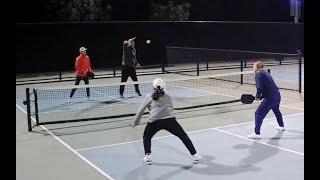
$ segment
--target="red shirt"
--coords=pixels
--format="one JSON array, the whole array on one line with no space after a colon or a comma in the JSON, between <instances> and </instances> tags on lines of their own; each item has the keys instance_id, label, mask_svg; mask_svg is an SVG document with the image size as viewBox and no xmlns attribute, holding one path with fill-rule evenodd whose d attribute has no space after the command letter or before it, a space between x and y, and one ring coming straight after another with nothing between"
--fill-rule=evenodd
<instances>
[{"instance_id":1,"label":"red shirt","mask_svg":"<svg viewBox=\"0 0 320 180\"><path fill-rule=\"evenodd\" d=\"M86 73L88 72L92 72L91 68L90 59L88 55L85 55L81 54L76 58L75 63L76 76L81 77L86 77Z\"/></svg>"}]
</instances>

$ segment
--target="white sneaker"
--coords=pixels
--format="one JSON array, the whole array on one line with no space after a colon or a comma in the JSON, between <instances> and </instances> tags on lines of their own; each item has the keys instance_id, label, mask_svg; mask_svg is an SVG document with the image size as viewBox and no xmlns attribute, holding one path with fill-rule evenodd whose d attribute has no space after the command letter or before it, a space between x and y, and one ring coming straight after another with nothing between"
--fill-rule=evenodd
<instances>
[{"instance_id":1,"label":"white sneaker","mask_svg":"<svg viewBox=\"0 0 320 180\"><path fill-rule=\"evenodd\" d=\"M261 137L261 136L255 133L253 133L249 135L248 134L247 138L256 139L260 139Z\"/></svg>"},{"instance_id":2,"label":"white sneaker","mask_svg":"<svg viewBox=\"0 0 320 180\"><path fill-rule=\"evenodd\" d=\"M70 103L71 102L71 98L69 98L67 102Z\"/></svg>"},{"instance_id":3,"label":"white sneaker","mask_svg":"<svg viewBox=\"0 0 320 180\"><path fill-rule=\"evenodd\" d=\"M202 159L202 158L199 154L195 153L197 154L192 155L193 163L198 164Z\"/></svg>"},{"instance_id":4,"label":"white sneaker","mask_svg":"<svg viewBox=\"0 0 320 180\"><path fill-rule=\"evenodd\" d=\"M285 129L285 128L280 126L276 126L275 129L282 131L286 130Z\"/></svg>"},{"instance_id":5,"label":"white sneaker","mask_svg":"<svg viewBox=\"0 0 320 180\"><path fill-rule=\"evenodd\" d=\"M152 163L152 161L151 154L146 154L144 158L143 157L143 161L148 165L151 165Z\"/></svg>"}]
</instances>

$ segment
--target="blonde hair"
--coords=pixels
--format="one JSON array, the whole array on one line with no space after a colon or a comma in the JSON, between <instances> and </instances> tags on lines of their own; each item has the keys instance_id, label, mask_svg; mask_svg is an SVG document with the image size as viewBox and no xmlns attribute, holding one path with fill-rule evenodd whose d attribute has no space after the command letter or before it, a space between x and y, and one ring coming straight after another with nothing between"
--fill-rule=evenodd
<instances>
[{"instance_id":1,"label":"blonde hair","mask_svg":"<svg viewBox=\"0 0 320 180\"><path fill-rule=\"evenodd\" d=\"M256 67L259 68L263 68L264 66L264 65L261 61L257 61L253 64L256 64Z\"/></svg>"}]
</instances>

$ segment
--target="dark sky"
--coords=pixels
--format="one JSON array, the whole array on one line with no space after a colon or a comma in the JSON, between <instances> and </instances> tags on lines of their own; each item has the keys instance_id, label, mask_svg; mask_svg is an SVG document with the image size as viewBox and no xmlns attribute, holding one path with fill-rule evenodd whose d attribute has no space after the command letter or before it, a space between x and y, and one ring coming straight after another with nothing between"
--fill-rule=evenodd
<instances>
[{"instance_id":1,"label":"dark sky","mask_svg":"<svg viewBox=\"0 0 320 180\"><path fill-rule=\"evenodd\" d=\"M192 5L191 12L191 20L206 20L237 21L257 21L280 22L292 22L294 18L290 16L290 0L191 0ZM305 0L301 0L302 4Z\"/></svg>"},{"instance_id":2,"label":"dark sky","mask_svg":"<svg viewBox=\"0 0 320 180\"><path fill-rule=\"evenodd\" d=\"M190 16L190 20L209 21L257 21L292 22L294 17L290 17L289 0L189 0L191 3ZM109 0L112 6L111 19L113 21L147 21L150 14L150 0ZM16 10L16 22L46 22L47 12L44 5L50 0L32 0L26 1L19 1L19 9ZM303 4L305 0L301 0ZM304 9L302 9L302 13L304 13ZM303 23L304 18L301 18Z\"/></svg>"},{"instance_id":3,"label":"dark sky","mask_svg":"<svg viewBox=\"0 0 320 180\"><path fill-rule=\"evenodd\" d=\"M150 0L108 0L112 6L111 16L111 20L118 21L131 21L148 20L149 12L149 6ZM49 0L26 0L22 1L18 1L19 5L16 10L16 22L47 22L46 16L47 17L48 12L45 7Z\"/></svg>"}]
</instances>

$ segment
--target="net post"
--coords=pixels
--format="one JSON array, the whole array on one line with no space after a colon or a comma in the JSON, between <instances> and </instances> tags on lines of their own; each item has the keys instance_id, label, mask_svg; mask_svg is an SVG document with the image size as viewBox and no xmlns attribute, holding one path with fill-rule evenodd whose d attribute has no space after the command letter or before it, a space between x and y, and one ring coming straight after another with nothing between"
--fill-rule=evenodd
<instances>
[{"instance_id":1,"label":"net post","mask_svg":"<svg viewBox=\"0 0 320 180\"><path fill-rule=\"evenodd\" d=\"M62 72L59 72L59 81L62 81Z\"/></svg>"},{"instance_id":2,"label":"net post","mask_svg":"<svg viewBox=\"0 0 320 180\"><path fill-rule=\"evenodd\" d=\"M206 69L209 70L209 62L207 60L206 65Z\"/></svg>"},{"instance_id":3,"label":"net post","mask_svg":"<svg viewBox=\"0 0 320 180\"><path fill-rule=\"evenodd\" d=\"M302 89L302 55L303 54L299 53L299 93L301 93Z\"/></svg>"},{"instance_id":4,"label":"net post","mask_svg":"<svg viewBox=\"0 0 320 180\"><path fill-rule=\"evenodd\" d=\"M244 67L247 68L247 60L245 58L244 63Z\"/></svg>"},{"instance_id":5,"label":"net post","mask_svg":"<svg viewBox=\"0 0 320 180\"><path fill-rule=\"evenodd\" d=\"M116 74L116 69L114 65L113 70L113 75L115 78Z\"/></svg>"},{"instance_id":6,"label":"net post","mask_svg":"<svg viewBox=\"0 0 320 180\"><path fill-rule=\"evenodd\" d=\"M36 121L36 125L39 125L39 121L38 110L38 101L37 92L34 88L33 90L34 95L35 107L35 113Z\"/></svg>"},{"instance_id":7,"label":"net post","mask_svg":"<svg viewBox=\"0 0 320 180\"><path fill-rule=\"evenodd\" d=\"M199 76L199 61L197 61L197 76Z\"/></svg>"},{"instance_id":8,"label":"net post","mask_svg":"<svg viewBox=\"0 0 320 180\"><path fill-rule=\"evenodd\" d=\"M30 100L30 89L28 88L26 88L26 101L24 101L24 103L27 107L27 115L28 127L28 131L30 132L32 131L31 120L31 115Z\"/></svg>"},{"instance_id":9,"label":"net post","mask_svg":"<svg viewBox=\"0 0 320 180\"><path fill-rule=\"evenodd\" d=\"M243 58L241 58L240 63L240 71L243 72ZM242 86L243 84L243 74L241 74L240 77L240 82Z\"/></svg>"}]
</instances>

